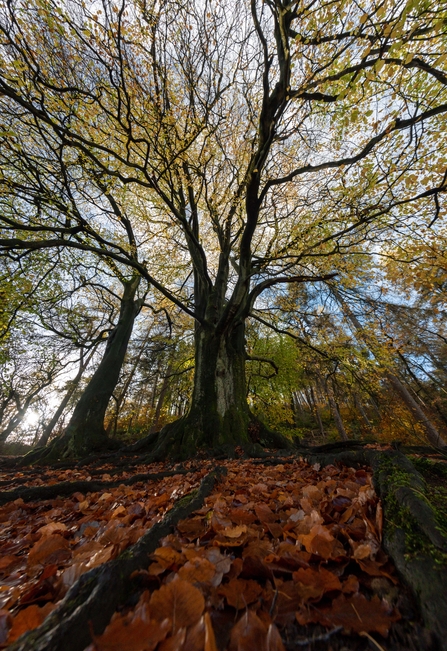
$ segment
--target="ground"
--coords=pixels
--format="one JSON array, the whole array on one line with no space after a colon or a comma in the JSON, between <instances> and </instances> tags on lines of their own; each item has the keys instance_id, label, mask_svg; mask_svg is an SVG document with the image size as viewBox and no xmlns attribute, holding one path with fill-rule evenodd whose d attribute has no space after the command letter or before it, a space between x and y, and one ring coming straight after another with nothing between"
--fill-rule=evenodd
<instances>
[{"instance_id":1,"label":"ground","mask_svg":"<svg viewBox=\"0 0 447 651\"><path fill-rule=\"evenodd\" d=\"M0 594L0 643L10 651L38 649L73 651L241 651L324 650L432 650L445 648L444 585L447 562L447 538L443 523L446 476L443 456L416 449L399 451L380 446L351 443L275 453L261 459L237 458L231 460L197 459L173 466L166 463L141 464L141 457L111 455L85 462L30 469L11 468L11 460L3 459L0 501L0 572L3 576ZM423 602L437 602L432 609Z\"/></svg>"}]
</instances>

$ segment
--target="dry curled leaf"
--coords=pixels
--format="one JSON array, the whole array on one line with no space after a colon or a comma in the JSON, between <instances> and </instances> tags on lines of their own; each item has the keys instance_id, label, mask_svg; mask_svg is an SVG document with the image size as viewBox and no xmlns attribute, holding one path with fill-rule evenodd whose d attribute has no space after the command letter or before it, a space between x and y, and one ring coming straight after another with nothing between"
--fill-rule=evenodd
<instances>
[{"instance_id":1,"label":"dry curled leaf","mask_svg":"<svg viewBox=\"0 0 447 651\"><path fill-rule=\"evenodd\" d=\"M334 547L334 538L330 533L327 528L320 524L316 524L311 529L309 534L300 534L299 539L309 553L317 554L326 560L331 557Z\"/></svg>"},{"instance_id":2,"label":"dry curled leaf","mask_svg":"<svg viewBox=\"0 0 447 651\"><path fill-rule=\"evenodd\" d=\"M33 546L28 556L28 568L32 569L38 565L44 565L53 564L57 565L67 560L71 557L71 553L69 549L69 544L67 540L58 534L54 534L42 538Z\"/></svg>"}]
</instances>

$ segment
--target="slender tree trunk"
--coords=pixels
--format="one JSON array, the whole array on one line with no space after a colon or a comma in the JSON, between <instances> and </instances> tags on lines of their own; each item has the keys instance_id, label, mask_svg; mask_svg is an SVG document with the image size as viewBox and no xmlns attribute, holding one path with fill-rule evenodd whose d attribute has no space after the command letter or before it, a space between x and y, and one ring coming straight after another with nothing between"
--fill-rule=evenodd
<instances>
[{"instance_id":1,"label":"slender tree trunk","mask_svg":"<svg viewBox=\"0 0 447 651\"><path fill-rule=\"evenodd\" d=\"M10 434L21 424L25 416L29 406L29 403L25 402L24 406L13 416L12 416L4 430L0 434L0 444L5 443Z\"/></svg>"},{"instance_id":2,"label":"slender tree trunk","mask_svg":"<svg viewBox=\"0 0 447 651\"><path fill-rule=\"evenodd\" d=\"M335 422L337 429L342 440L349 440L343 424L335 399L328 393L328 399L329 403Z\"/></svg>"},{"instance_id":3,"label":"slender tree trunk","mask_svg":"<svg viewBox=\"0 0 447 651\"><path fill-rule=\"evenodd\" d=\"M300 417L304 417L305 414L299 393L300 392L294 392L293 394L295 407L297 412Z\"/></svg>"},{"instance_id":4,"label":"slender tree trunk","mask_svg":"<svg viewBox=\"0 0 447 651\"><path fill-rule=\"evenodd\" d=\"M310 394L313 404L316 417L320 433L323 438L325 438L326 434L323 425L320 412L315 396L312 385L310 388Z\"/></svg>"},{"instance_id":5,"label":"slender tree trunk","mask_svg":"<svg viewBox=\"0 0 447 651\"><path fill-rule=\"evenodd\" d=\"M343 423L340 413L331 388L329 388L327 380L325 380L324 385L325 385L326 393L331 411L338 431L341 439L344 440L349 440L345 429Z\"/></svg>"},{"instance_id":6,"label":"slender tree trunk","mask_svg":"<svg viewBox=\"0 0 447 651\"><path fill-rule=\"evenodd\" d=\"M447 447L446 443L443 440L436 428L430 420L424 413L420 406L402 382L394 374L388 373L387 376L388 380L407 406L412 412L417 420L419 422L423 425L427 433L427 437L430 443L436 447Z\"/></svg>"},{"instance_id":7,"label":"slender tree trunk","mask_svg":"<svg viewBox=\"0 0 447 651\"><path fill-rule=\"evenodd\" d=\"M0 446L4 443L12 432L22 423L25 416L34 399L40 391L51 383L53 379L53 375L48 375L46 381L37 389L32 392L25 400L22 404L18 394L15 395L15 399L17 407L17 413L11 417L5 429L0 434Z\"/></svg>"},{"instance_id":8,"label":"slender tree trunk","mask_svg":"<svg viewBox=\"0 0 447 651\"><path fill-rule=\"evenodd\" d=\"M116 435L118 419L122 407L130 385L137 369L152 329L152 326L148 331L142 343L139 351L133 363L130 373L125 382L120 395L116 398L115 411L113 418L112 417L106 430L108 435L113 427L113 435Z\"/></svg>"},{"instance_id":9,"label":"slender tree trunk","mask_svg":"<svg viewBox=\"0 0 447 651\"><path fill-rule=\"evenodd\" d=\"M60 417L64 411L70 399L74 393L88 364L93 356L97 348L97 344L85 359L81 356L79 369L77 374L73 380L69 382L69 387L66 393L53 416L45 428L41 436L36 445L38 447L46 446L49 438L55 427Z\"/></svg>"},{"instance_id":10,"label":"slender tree trunk","mask_svg":"<svg viewBox=\"0 0 447 651\"><path fill-rule=\"evenodd\" d=\"M364 409L359 397L358 393L354 393L354 397L355 407L362 417L367 427L371 428L371 423Z\"/></svg>"},{"instance_id":11,"label":"slender tree trunk","mask_svg":"<svg viewBox=\"0 0 447 651\"><path fill-rule=\"evenodd\" d=\"M149 431L152 433L159 431L159 422L161 413L168 389L169 388L170 374L172 371L172 365L168 364L166 375L163 379L163 381L156 407L152 425Z\"/></svg>"},{"instance_id":12,"label":"slender tree trunk","mask_svg":"<svg viewBox=\"0 0 447 651\"><path fill-rule=\"evenodd\" d=\"M130 282L125 282L118 323L109 336L102 360L97 368L75 408L70 421L63 435L56 440L57 448L64 447L66 454L85 455L92 451L101 449L106 445L108 440L104 426L104 418L108 404L118 381L120 372L125 356L135 320L140 308L140 301L134 299L141 278L135 276Z\"/></svg>"}]
</instances>

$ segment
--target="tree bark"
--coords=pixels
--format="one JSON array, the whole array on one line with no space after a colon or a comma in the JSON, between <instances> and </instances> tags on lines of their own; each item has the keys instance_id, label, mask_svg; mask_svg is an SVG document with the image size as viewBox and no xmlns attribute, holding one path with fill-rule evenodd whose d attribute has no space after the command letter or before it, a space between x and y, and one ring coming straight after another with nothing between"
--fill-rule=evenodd
<instances>
[{"instance_id":1,"label":"tree bark","mask_svg":"<svg viewBox=\"0 0 447 651\"><path fill-rule=\"evenodd\" d=\"M262 445L281 448L292 447L292 443L287 441L284 437L271 431L251 413L246 399L245 352L245 331L244 322L239 322L238 326L218 334L217 329L204 325L196 326L195 371L193 392L189 411L184 417L164 427L157 438L157 445L151 458L160 459L170 456L179 459L185 459L195 455L198 450L213 451L223 450L228 451L238 446L250 448L257 443Z\"/></svg>"},{"instance_id":2,"label":"tree bark","mask_svg":"<svg viewBox=\"0 0 447 651\"><path fill-rule=\"evenodd\" d=\"M346 432L336 403L334 398L328 393L328 399L329 403L335 422L338 431L342 440L349 440Z\"/></svg>"},{"instance_id":3,"label":"tree bark","mask_svg":"<svg viewBox=\"0 0 447 651\"><path fill-rule=\"evenodd\" d=\"M104 426L104 418L108 404L118 381L121 368L124 360L135 319L142 303L134 298L140 281L140 276L135 276L132 280L124 283L124 292L121 301L119 320L109 337L102 359L75 408L70 421L63 435L55 441L57 451L62 448L67 455L84 456L93 451L101 449L107 444L108 440Z\"/></svg>"},{"instance_id":4,"label":"tree bark","mask_svg":"<svg viewBox=\"0 0 447 651\"><path fill-rule=\"evenodd\" d=\"M250 442L248 428L251 416L246 399L244 324L226 334L218 335L213 328L196 327L195 375L193 391L190 409L186 417L187 424L180 442L184 456L189 456L201 448L216 448L223 445L236 445Z\"/></svg>"},{"instance_id":5,"label":"tree bark","mask_svg":"<svg viewBox=\"0 0 447 651\"><path fill-rule=\"evenodd\" d=\"M107 435L113 430L113 436L116 436L119 415L130 385L135 374L151 332L152 328L149 329L142 343L139 351L133 363L132 368L125 382L120 395L116 398L115 411L114 415L110 419L107 429Z\"/></svg>"}]
</instances>

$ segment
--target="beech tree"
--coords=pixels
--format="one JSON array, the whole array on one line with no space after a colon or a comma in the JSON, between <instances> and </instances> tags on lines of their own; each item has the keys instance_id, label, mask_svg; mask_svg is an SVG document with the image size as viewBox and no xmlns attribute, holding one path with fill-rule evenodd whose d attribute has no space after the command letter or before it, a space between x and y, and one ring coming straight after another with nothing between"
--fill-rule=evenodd
<instances>
[{"instance_id":1,"label":"beech tree","mask_svg":"<svg viewBox=\"0 0 447 651\"><path fill-rule=\"evenodd\" d=\"M20 169L24 158L41 158L44 145L67 173L62 179L67 188L81 185L87 208L81 212L70 209L62 221L52 210L3 214L0 244L3 251L71 247L85 250L128 268L193 320L195 341L194 387L188 414L149 440L155 459L169 454L185 457L199 448L253 444L288 446L287 439L269 431L251 414L246 401L245 323L268 298L268 290L290 283L309 283L334 278L343 268L344 255L385 237L395 223L417 213L414 228L432 225L442 214L447 174L442 124L447 110L446 9L420 0L339 3L272 0L228 3L218 0L182 4L171 0L130 0L95 2L40 0L31 6L22 0L11 0L1 10L0 84L3 156ZM96 186L111 205L115 220L101 221L105 208L86 188ZM20 192L10 178L1 187L5 198Z\"/></svg>"}]
</instances>

